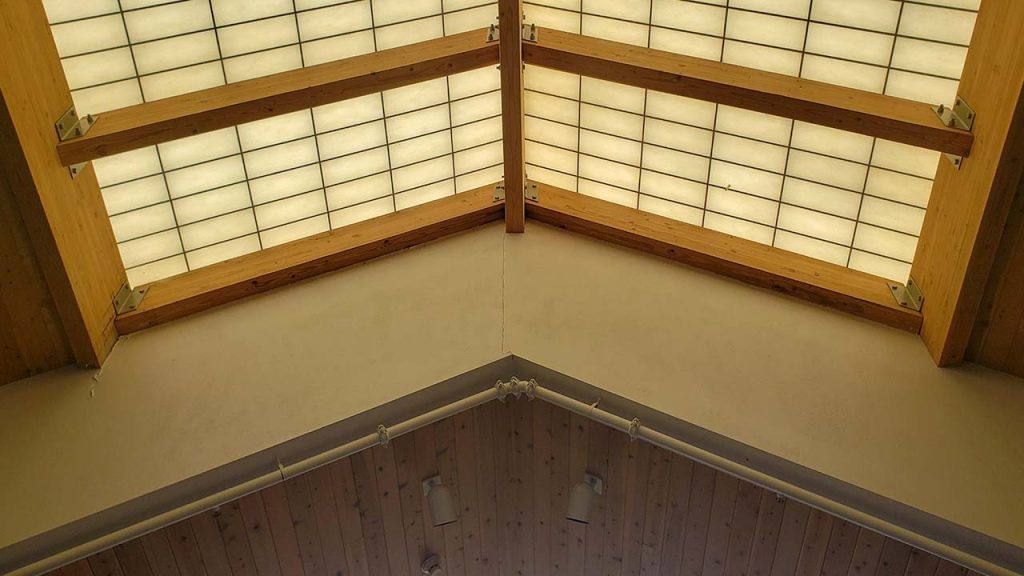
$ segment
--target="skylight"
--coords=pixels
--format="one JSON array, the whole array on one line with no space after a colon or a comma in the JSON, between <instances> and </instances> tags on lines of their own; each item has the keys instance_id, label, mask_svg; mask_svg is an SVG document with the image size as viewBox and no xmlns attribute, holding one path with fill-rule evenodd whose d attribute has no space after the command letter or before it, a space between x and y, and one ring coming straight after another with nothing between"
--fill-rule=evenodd
<instances>
[{"instance_id":1,"label":"skylight","mask_svg":"<svg viewBox=\"0 0 1024 576\"><path fill-rule=\"evenodd\" d=\"M865 136L529 66L526 71L526 159L529 178L901 281L908 275L939 154ZM105 158L94 162L130 282L137 285L501 180L499 74L492 67ZM79 114L97 112L483 27L495 22L496 2L476 0L44 0ZM526 20L544 26L934 103L953 102L979 0L628 0L526 0Z\"/></svg>"}]
</instances>

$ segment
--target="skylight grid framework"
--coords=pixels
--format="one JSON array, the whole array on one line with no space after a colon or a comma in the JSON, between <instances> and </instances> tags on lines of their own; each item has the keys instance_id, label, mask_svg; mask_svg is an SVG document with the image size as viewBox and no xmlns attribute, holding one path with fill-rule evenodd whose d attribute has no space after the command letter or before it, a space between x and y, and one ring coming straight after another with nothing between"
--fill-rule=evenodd
<instances>
[{"instance_id":1,"label":"skylight grid framework","mask_svg":"<svg viewBox=\"0 0 1024 576\"><path fill-rule=\"evenodd\" d=\"M500 105L497 70L483 69L112 156L94 162L115 235L132 285L138 285L500 180ZM84 115L434 38L485 26L493 22L496 3L476 0L443 2L283 0L255 3L226 0L103 0L81 3L47 0L48 17L79 114Z\"/></svg>"},{"instance_id":2,"label":"skylight grid framework","mask_svg":"<svg viewBox=\"0 0 1024 576\"><path fill-rule=\"evenodd\" d=\"M910 269L939 154L909 146L790 120L528 66L526 73L527 159L530 178L904 282ZM948 0L929 2L802 0L766 3L743 0L634 2L527 0L527 19L542 26L927 102L952 104L974 22L977 0Z\"/></svg>"}]
</instances>

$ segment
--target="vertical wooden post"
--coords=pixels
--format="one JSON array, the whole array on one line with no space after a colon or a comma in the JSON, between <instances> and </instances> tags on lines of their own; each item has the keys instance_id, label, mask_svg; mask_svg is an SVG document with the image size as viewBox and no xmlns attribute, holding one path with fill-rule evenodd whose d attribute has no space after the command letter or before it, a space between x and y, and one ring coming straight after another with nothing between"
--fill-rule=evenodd
<instances>
[{"instance_id":1,"label":"vertical wooden post","mask_svg":"<svg viewBox=\"0 0 1024 576\"><path fill-rule=\"evenodd\" d=\"M30 372L51 368L70 360L60 347L69 346L75 360L82 366L100 366L116 340L112 299L124 281L125 274L93 170L89 165L74 179L58 160L56 149L58 137L53 124L71 107L71 98L41 1L0 0L0 165L3 226L15 226L0 235L0 255L18 254L18 266L3 269L23 286L21 303L5 290L3 301L12 324L0 327L7 340L19 341L21 348L49 349L52 361L36 365ZM21 235L20 249L12 250L12 240ZM61 329L49 310L55 308Z\"/></svg>"},{"instance_id":2,"label":"vertical wooden post","mask_svg":"<svg viewBox=\"0 0 1024 576\"><path fill-rule=\"evenodd\" d=\"M984 0L980 8L960 87L960 94L976 113L974 147L959 172L946 160L940 162L911 274L924 296L922 338L938 365L953 365L963 360L1013 198L1024 169L1024 53L1019 42L1024 35L1024 3L1019 0Z\"/></svg>"},{"instance_id":3,"label":"vertical wooden post","mask_svg":"<svg viewBox=\"0 0 1024 576\"><path fill-rule=\"evenodd\" d=\"M524 197L525 175L524 151L522 28L523 19L522 0L499 0L500 66L502 114L506 231L516 233L523 232L525 227L525 205Z\"/></svg>"}]
</instances>

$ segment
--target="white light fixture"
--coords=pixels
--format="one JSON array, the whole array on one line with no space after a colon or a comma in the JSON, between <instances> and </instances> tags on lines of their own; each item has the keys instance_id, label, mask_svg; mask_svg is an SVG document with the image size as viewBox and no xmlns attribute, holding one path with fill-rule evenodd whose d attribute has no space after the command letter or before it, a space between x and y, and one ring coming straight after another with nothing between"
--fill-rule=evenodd
<instances>
[{"instance_id":1,"label":"white light fixture","mask_svg":"<svg viewBox=\"0 0 1024 576\"><path fill-rule=\"evenodd\" d=\"M438 555L432 555L425 559L421 565L421 574L429 576L441 576L443 573L440 563L440 559Z\"/></svg>"},{"instance_id":2,"label":"white light fixture","mask_svg":"<svg viewBox=\"0 0 1024 576\"><path fill-rule=\"evenodd\" d=\"M440 527L455 522L457 519L452 493L448 487L443 485L442 480L440 476L434 476L423 481L423 491L427 499L433 526Z\"/></svg>"},{"instance_id":3,"label":"white light fixture","mask_svg":"<svg viewBox=\"0 0 1024 576\"><path fill-rule=\"evenodd\" d=\"M590 510L593 499L595 494L599 495L603 494L603 480L598 476L586 473L583 481L574 485L570 493L566 519L583 524L589 524Z\"/></svg>"}]
</instances>

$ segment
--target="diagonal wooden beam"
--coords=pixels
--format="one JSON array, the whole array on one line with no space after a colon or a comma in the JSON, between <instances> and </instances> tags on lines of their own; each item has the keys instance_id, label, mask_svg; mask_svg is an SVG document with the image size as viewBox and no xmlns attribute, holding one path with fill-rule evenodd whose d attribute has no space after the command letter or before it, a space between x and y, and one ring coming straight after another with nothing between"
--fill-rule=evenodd
<instances>
[{"instance_id":1,"label":"diagonal wooden beam","mask_svg":"<svg viewBox=\"0 0 1024 576\"><path fill-rule=\"evenodd\" d=\"M148 293L137 310L116 317L116 326L122 335L164 323L204 310L391 253L501 219L504 204L494 201L494 184L453 196L222 262L150 284Z\"/></svg>"},{"instance_id":2,"label":"diagonal wooden beam","mask_svg":"<svg viewBox=\"0 0 1024 576\"><path fill-rule=\"evenodd\" d=\"M988 284L1003 282L1003 278L989 276L1005 229L1014 195L1024 178L1024 52L1019 41L1024 34L1024 3L1019 0L987 0L981 4L959 89L960 95L977 113L973 128L977 137L974 157L963 162L959 171L947 162L940 162L925 217L911 274L924 296L922 338L938 365L957 364L963 360L973 331L986 331L986 325L974 326ZM1018 290L1013 290L991 303L999 311L982 321L1007 321L1010 312L1024 297ZM1024 327L1010 319L1014 325L1008 329L1007 338L1023 337ZM1010 278L1024 276L1024 270L1005 270ZM996 367L1009 368L1007 364L996 362Z\"/></svg>"},{"instance_id":3,"label":"diagonal wooden beam","mask_svg":"<svg viewBox=\"0 0 1024 576\"><path fill-rule=\"evenodd\" d=\"M944 126L927 104L789 76L544 28L539 31L539 42L524 44L523 55L526 63L600 79L785 117L962 156L970 152L974 140L971 133Z\"/></svg>"},{"instance_id":4,"label":"diagonal wooden beam","mask_svg":"<svg viewBox=\"0 0 1024 576\"><path fill-rule=\"evenodd\" d=\"M57 145L58 154L63 165L70 165L163 142L382 91L496 64L498 60L498 45L486 42L486 30L482 29L409 45L217 87L103 113L86 135Z\"/></svg>"},{"instance_id":5,"label":"diagonal wooden beam","mask_svg":"<svg viewBox=\"0 0 1024 576\"><path fill-rule=\"evenodd\" d=\"M539 184L539 201L526 204L528 218L703 269L748 283L915 333L921 329L922 314L897 305L883 278L726 234L543 184Z\"/></svg>"},{"instance_id":6,"label":"diagonal wooden beam","mask_svg":"<svg viewBox=\"0 0 1024 576\"><path fill-rule=\"evenodd\" d=\"M503 143L504 184L506 197L506 231L511 232L523 232L525 227L524 194L525 179L523 83L522 0L499 0L500 61Z\"/></svg>"}]
</instances>

